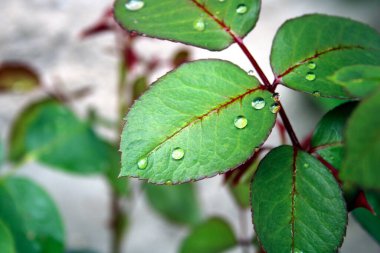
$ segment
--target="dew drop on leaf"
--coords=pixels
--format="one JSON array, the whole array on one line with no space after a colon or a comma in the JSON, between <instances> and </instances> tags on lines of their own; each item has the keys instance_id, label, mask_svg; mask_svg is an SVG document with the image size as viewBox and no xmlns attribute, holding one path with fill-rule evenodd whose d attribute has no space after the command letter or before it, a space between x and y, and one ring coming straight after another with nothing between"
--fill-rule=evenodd
<instances>
[{"instance_id":1,"label":"dew drop on leaf","mask_svg":"<svg viewBox=\"0 0 380 253\"><path fill-rule=\"evenodd\" d=\"M172 181L170 180L169 180L165 182L165 185L173 185Z\"/></svg>"},{"instance_id":2,"label":"dew drop on leaf","mask_svg":"<svg viewBox=\"0 0 380 253\"><path fill-rule=\"evenodd\" d=\"M311 62L308 63L308 68L312 70L316 69L317 66L316 63L311 61Z\"/></svg>"},{"instance_id":3,"label":"dew drop on leaf","mask_svg":"<svg viewBox=\"0 0 380 253\"><path fill-rule=\"evenodd\" d=\"M203 19L204 18L200 18L196 20L195 20L193 24L194 29L198 31L204 31L205 29L205 23Z\"/></svg>"},{"instance_id":4,"label":"dew drop on leaf","mask_svg":"<svg viewBox=\"0 0 380 253\"><path fill-rule=\"evenodd\" d=\"M142 0L128 0L128 1L125 5L126 9L130 11L137 11L143 8L144 6L144 1Z\"/></svg>"},{"instance_id":5,"label":"dew drop on leaf","mask_svg":"<svg viewBox=\"0 0 380 253\"><path fill-rule=\"evenodd\" d=\"M294 252L295 253L302 253L304 252L298 249L296 247L292 253Z\"/></svg>"},{"instance_id":6,"label":"dew drop on leaf","mask_svg":"<svg viewBox=\"0 0 380 253\"><path fill-rule=\"evenodd\" d=\"M315 91L311 94L313 94L313 96L318 97L322 96L321 95L319 91Z\"/></svg>"},{"instance_id":7,"label":"dew drop on leaf","mask_svg":"<svg viewBox=\"0 0 380 253\"><path fill-rule=\"evenodd\" d=\"M306 79L306 80L310 81L314 81L316 79L316 75L312 72L308 72L305 77Z\"/></svg>"},{"instance_id":8,"label":"dew drop on leaf","mask_svg":"<svg viewBox=\"0 0 380 253\"><path fill-rule=\"evenodd\" d=\"M266 104L265 100L261 97L259 97L255 98L252 102L252 107L257 110L260 110L264 108Z\"/></svg>"},{"instance_id":9,"label":"dew drop on leaf","mask_svg":"<svg viewBox=\"0 0 380 253\"><path fill-rule=\"evenodd\" d=\"M245 4L242 4L238 5L236 9L236 13L240 14L244 14L246 13L248 9L246 5Z\"/></svg>"},{"instance_id":10,"label":"dew drop on leaf","mask_svg":"<svg viewBox=\"0 0 380 253\"><path fill-rule=\"evenodd\" d=\"M184 157L185 153L185 151L181 148L177 147L179 148L175 148L172 152L172 155L171 155L174 160L180 160Z\"/></svg>"},{"instance_id":11,"label":"dew drop on leaf","mask_svg":"<svg viewBox=\"0 0 380 253\"><path fill-rule=\"evenodd\" d=\"M279 100L279 93L273 93L272 97L275 102L278 102Z\"/></svg>"},{"instance_id":12,"label":"dew drop on leaf","mask_svg":"<svg viewBox=\"0 0 380 253\"><path fill-rule=\"evenodd\" d=\"M270 108L270 111L273 113L277 113L281 108L281 107L279 103L276 102L272 104Z\"/></svg>"},{"instance_id":13,"label":"dew drop on leaf","mask_svg":"<svg viewBox=\"0 0 380 253\"><path fill-rule=\"evenodd\" d=\"M309 164L308 163L304 163L303 167L304 165L304 168L308 168L309 166Z\"/></svg>"},{"instance_id":14,"label":"dew drop on leaf","mask_svg":"<svg viewBox=\"0 0 380 253\"><path fill-rule=\"evenodd\" d=\"M248 123L247 119L243 116L239 116L235 118L234 124L236 128L241 129L245 128L246 127Z\"/></svg>"},{"instance_id":15,"label":"dew drop on leaf","mask_svg":"<svg viewBox=\"0 0 380 253\"><path fill-rule=\"evenodd\" d=\"M143 157L145 158L141 158L138 162L137 164L139 169L143 170L146 169L148 165L148 161L147 157Z\"/></svg>"},{"instance_id":16,"label":"dew drop on leaf","mask_svg":"<svg viewBox=\"0 0 380 253\"><path fill-rule=\"evenodd\" d=\"M226 1L224 0L217 0L222 3Z\"/></svg>"}]
</instances>

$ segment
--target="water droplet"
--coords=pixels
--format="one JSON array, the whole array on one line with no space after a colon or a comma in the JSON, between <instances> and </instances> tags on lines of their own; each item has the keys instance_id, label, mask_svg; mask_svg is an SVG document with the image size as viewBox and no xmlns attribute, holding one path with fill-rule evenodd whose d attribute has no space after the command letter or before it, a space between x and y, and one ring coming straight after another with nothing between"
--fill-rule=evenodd
<instances>
[{"instance_id":1,"label":"water droplet","mask_svg":"<svg viewBox=\"0 0 380 253\"><path fill-rule=\"evenodd\" d=\"M296 248L294 249L294 253L302 253L304 252Z\"/></svg>"},{"instance_id":2,"label":"water droplet","mask_svg":"<svg viewBox=\"0 0 380 253\"><path fill-rule=\"evenodd\" d=\"M248 75L252 75L250 76L254 75L254 70L249 70L248 73Z\"/></svg>"},{"instance_id":3,"label":"water droplet","mask_svg":"<svg viewBox=\"0 0 380 253\"><path fill-rule=\"evenodd\" d=\"M165 185L173 185L172 181L170 180L169 180L165 182Z\"/></svg>"},{"instance_id":4,"label":"water droplet","mask_svg":"<svg viewBox=\"0 0 380 253\"><path fill-rule=\"evenodd\" d=\"M222 3L226 1L224 0L217 0Z\"/></svg>"},{"instance_id":5,"label":"water droplet","mask_svg":"<svg viewBox=\"0 0 380 253\"><path fill-rule=\"evenodd\" d=\"M256 109L256 110L260 110L264 108L266 104L265 100L261 97L259 97L255 98L252 102L252 107Z\"/></svg>"},{"instance_id":6,"label":"water droplet","mask_svg":"<svg viewBox=\"0 0 380 253\"><path fill-rule=\"evenodd\" d=\"M147 157L143 157L145 158L141 158L138 162L137 164L139 169L143 170L146 169L148 165L148 161Z\"/></svg>"},{"instance_id":7,"label":"water droplet","mask_svg":"<svg viewBox=\"0 0 380 253\"><path fill-rule=\"evenodd\" d=\"M246 127L248 123L247 119L243 116L239 116L235 118L234 123L235 127L239 129L242 129Z\"/></svg>"},{"instance_id":8,"label":"water droplet","mask_svg":"<svg viewBox=\"0 0 380 253\"><path fill-rule=\"evenodd\" d=\"M322 96L321 95L319 91L315 91L311 94L313 94L313 96L318 97Z\"/></svg>"},{"instance_id":9,"label":"water droplet","mask_svg":"<svg viewBox=\"0 0 380 253\"><path fill-rule=\"evenodd\" d=\"M311 62L308 63L308 68L312 70L316 69L317 66L316 63L311 61Z\"/></svg>"},{"instance_id":10,"label":"water droplet","mask_svg":"<svg viewBox=\"0 0 380 253\"><path fill-rule=\"evenodd\" d=\"M185 151L181 148L177 147L179 148L175 148L172 152L172 155L171 155L174 160L180 160L184 157L185 153Z\"/></svg>"},{"instance_id":11,"label":"water droplet","mask_svg":"<svg viewBox=\"0 0 380 253\"><path fill-rule=\"evenodd\" d=\"M307 79L305 80L312 81L316 79L316 75L312 72L308 72L305 77Z\"/></svg>"},{"instance_id":12,"label":"water droplet","mask_svg":"<svg viewBox=\"0 0 380 253\"><path fill-rule=\"evenodd\" d=\"M281 107L279 103L276 102L272 104L270 108L270 111L273 113L277 113L281 108Z\"/></svg>"},{"instance_id":13,"label":"water droplet","mask_svg":"<svg viewBox=\"0 0 380 253\"><path fill-rule=\"evenodd\" d=\"M273 93L272 97L275 102L278 102L279 101L279 97L280 97L279 93Z\"/></svg>"},{"instance_id":14,"label":"water droplet","mask_svg":"<svg viewBox=\"0 0 380 253\"><path fill-rule=\"evenodd\" d=\"M308 168L309 166L309 164L308 163L304 163L303 167L304 165L304 168Z\"/></svg>"},{"instance_id":15,"label":"water droplet","mask_svg":"<svg viewBox=\"0 0 380 253\"><path fill-rule=\"evenodd\" d=\"M245 4L242 4L238 5L236 9L236 13L240 14L244 14L246 13L248 9L246 5Z\"/></svg>"},{"instance_id":16,"label":"water droplet","mask_svg":"<svg viewBox=\"0 0 380 253\"><path fill-rule=\"evenodd\" d=\"M194 29L198 31L204 31L205 29L205 23L203 19L204 18L200 18L196 20L195 20L193 24Z\"/></svg>"},{"instance_id":17,"label":"water droplet","mask_svg":"<svg viewBox=\"0 0 380 253\"><path fill-rule=\"evenodd\" d=\"M143 0L129 0L125 5L126 8L131 11L137 11L143 8L145 3L144 2Z\"/></svg>"}]
</instances>

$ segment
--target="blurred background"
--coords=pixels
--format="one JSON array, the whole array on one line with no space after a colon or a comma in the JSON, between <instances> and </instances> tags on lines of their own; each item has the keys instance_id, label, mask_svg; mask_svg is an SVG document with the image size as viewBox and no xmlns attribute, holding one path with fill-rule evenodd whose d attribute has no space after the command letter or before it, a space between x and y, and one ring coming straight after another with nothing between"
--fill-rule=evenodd
<instances>
[{"instance_id":1,"label":"blurred background","mask_svg":"<svg viewBox=\"0 0 380 253\"><path fill-rule=\"evenodd\" d=\"M238 47L233 45L223 52L212 52L176 43L141 37L129 38L126 42L118 29L100 33L95 32L113 27L105 14L112 4L111 0L1 0L0 5L0 62L21 62L32 67L38 76L43 88L30 92L0 93L0 133L2 142L7 143L14 122L29 104L42 98L48 93L63 100L83 121L95 118L97 134L111 143L118 143L118 126L120 103L118 96L120 89L120 49L131 62L136 55L140 59L132 66L127 66L131 72L125 79L131 83L142 82L144 87L146 77L149 84L178 64L172 58L182 59L221 58L234 62L247 71L251 71L251 66ZM97 174L82 175L77 173L66 173L61 170L53 170L39 163L31 161L20 165L16 173L32 179L48 192L56 204L61 215L65 229L67 249L89 249L99 253L110 253L112 238L110 222L113 203L113 191L105 177ZM379 30L380 0L263 0L260 18L254 30L246 37L245 42L266 73L270 75L269 57L272 40L278 28L285 20L308 13L323 13L344 16L367 23ZM141 253L176 253L182 239L190 232L186 222L171 222L163 218L143 191L138 180L130 180L129 187L132 198L119 198L117 205L128 214L128 231L123 238L122 252ZM245 240L253 236L249 209L239 208L225 183L223 175L195 183L196 198L199 208L199 220L212 216L222 216L231 224L236 234ZM299 137L304 138L312 130L326 109L314 102L311 97L280 87L281 98ZM357 252L380 253L380 247L351 217L341 252L346 253ZM279 133L275 128L268 141L268 145L279 145ZM4 163L1 170L8 171L12 169L11 163ZM125 87L127 94L133 94L133 85ZM133 40L132 51L127 51L129 40ZM235 248L229 252L242 252L242 248ZM132 101L132 95L125 95L126 101Z\"/></svg>"}]
</instances>

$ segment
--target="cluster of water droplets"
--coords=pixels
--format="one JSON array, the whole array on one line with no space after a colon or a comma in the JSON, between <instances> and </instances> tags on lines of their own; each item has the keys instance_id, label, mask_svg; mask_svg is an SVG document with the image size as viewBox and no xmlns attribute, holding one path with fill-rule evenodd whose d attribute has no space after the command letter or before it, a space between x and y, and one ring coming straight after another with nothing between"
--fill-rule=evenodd
<instances>
[{"instance_id":1,"label":"cluster of water droplets","mask_svg":"<svg viewBox=\"0 0 380 253\"><path fill-rule=\"evenodd\" d=\"M309 81L313 81L316 80L317 77L315 73L315 69L317 68L317 64L315 62L311 61L307 63L307 66L309 70L306 74L305 79ZM314 91L312 94L316 97L320 97L320 92L318 91Z\"/></svg>"}]
</instances>

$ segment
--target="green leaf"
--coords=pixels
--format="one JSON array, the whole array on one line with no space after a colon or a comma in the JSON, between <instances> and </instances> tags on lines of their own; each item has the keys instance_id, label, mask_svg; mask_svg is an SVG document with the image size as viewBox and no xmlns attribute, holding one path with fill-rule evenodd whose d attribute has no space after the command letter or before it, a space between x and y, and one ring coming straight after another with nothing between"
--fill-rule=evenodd
<instances>
[{"instance_id":1,"label":"green leaf","mask_svg":"<svg viewBox=\"0 0 380 253\"><path fill-rule=\"evenodd\" d=\"M323 117L318 124L313 134L311 145L311 150L318 153L320 155L328 162L334 166L334 168L338 169L342 169L343 149L344 142L343 137L346 123L352 112L355 108L357 106L357 102L349 102L335 108L327 113Z\"/></svg>"},{"instance_id":2,"label":"green leaf","mask_svg":"<svg viewBox=\"0 0 380 253\"><path fill-rule=\"evenodd\" d=\"M380 86L380 66L362 65L353 65L355 66L350 66L340 69L333 74L329 79L339 85L348 87L349 90L354 94L359 97L363 97L369 94L373 91Z\"/></svg>"},{"instance_id":3,"label":"green leaf","mask_svg":"<svg viewBox=\"0 0 380 253\"><path fill-rule=\"evenodd\" d=\"M147 90L148 86L148 81L146 77L145 76L141 76L137 78L136 78L133 84L133 99L135 100L137 99Z\"/></svg>"},{"instance_id":4,"label":"green leaf","mask_svg":"<svg viewBox=\"0 0 380 253\"><path fill-rule=\"evenodd\" d=\"M79 120L72 111L64 105L52 100L43 100L31 105L22 112L13 125L10 142L10 148L9 152L11 161L20 163L32 160L36 160L44 164L69 172L84 174L104 172L109 168L108 144L101 140L87 124Z\"/></svg>"},{"instance_id":5,"label":"green leaf","mask_svg":"<svg viewBox=\"0 0 380 253\"><path fill-rule=\"evenodd\" d=\"M162 184L170 180L173 184L210 177L227 171L239 165L252 155L254 149L262 144L270 133L276 118L276 114L271 112L271 106L274 102L270 92L263 90L256 78L249 76L246 72L229 62L217 60L203 60L184 64L176 70L159 79L134 105L128 114L122 136L121 146L122 156L122 168L121 175L147 179L151 182ZM266 104L264 108L257 110L252 107L252 101L257 98L263 98Z\"/></svg>"},{"instance_id":6,"label":"green leaf","mask_svg":"<svg viewBox=\"0 0 380 253\"><path fill-rule=\"evenodd\" d=\"M176 1L168 0L163 0L159 1L155 0L116 0L114 8L115 17L121 26L130 31L136 31L145 35L184 43L212 50L221 50L233 43L232 34L243 37L252 30L257 21L260 9L260 0L239 0L217 1L181 0Z\"/></svg>"},{"instance_id":7,"label":"green leaf","mask_svg":"<svg viewBox=\"0 0 380 253\"><path fill-rule=\"evenodd\" d=\"M190 233L184 240L181 245L180 253L219 253L231 248L237 245L237 241L233 231L229 224L225 222L222 218L216 217L212 217L195 227Z\"/></svg>"},{"instance_id":8,"label":"green leaf","mask_svg":"<svg viewBox=\"0 0 380 253\"><path fill-rule=\"evenodd\" d=\"M145 192L149 203L152 208L165 218L170 221L182 224L186 224L193 225L199 223L201 216L201 212L200 210L196 192L195 185L191 184L173 185L161 185L145 184Z\"/></svg>"},{"instance_id":9,"label":"green leaf","mask_svg":"<svg viewBox=\"0 0 380 253\"><path fill-rule=\"evenodd\" d=\"M339 186L330 172L315 158L303 151L295 150L289 146L280 146L269 153L261 162L252 183L252 197L253 219L256 232L265 251L269 253L294 252L336 252L343 240L347 222L347 213L344 200Z\"/></svg>"},{"instance_id":10,"label":"green leaf","mask_svg":"<svg viewBox=\"0 0 380 253\"><path fill-rule=\"evenodd\" d=\"M345 18L317 14L313 14L296 18L288 21L281 27L277 33L273 43L271 55L271 62L274 73L281 82L290 88L304 92L317 94L324 97L347 98L353 98L360 97L364 94L359 88L351 85L343 84L338 84L330 80L330 77L338 70L344 67L362 64L367 65L380 65L380 37L378 32L374 29L362 23ZM370 87L364 87L363 90L368 90Z\"/></svg>"},{"instance_id":11,"label":"green leaf","mask_svg":"<svg viewBox=\"0 0 380 253\"><path fill-rule=\"evenodd\" d=\"M16 247L18 253L42 253L51 252L58 253L63 252L64 246L64 231L61 219L56 206L52 200L46 192L30 180L24 178L14 177L9 177L0 181L0 217L11 232L14 238Z\"/></svg>"},{"instance_id":12,"label":"green leaf","mask_svg":"<svg viewBox=\"0 0 380 253\"><path fill-rule=\"evenodd\" d=\"M380 216L379 218L380 210L380 194L375 192L365 192L367 199L373 208L375 212L377 215L376 216L371 213L366 209L362 208L357 209L353 211L353 214L355 218L368 233L379 243L380 243Z\"/></svg>"},{"instance_id":13,"label":"green leaf","mask_svg":"<svg viewBox=\"0 0 380 253\"><path fill-rule=\"evenodd\" d=\"M0 64L0 92L8 91L15 92L28 92L33 90L39 87L39 79L38 75L35 70L25 64L16 62L5 62Z\"/></svg>"},{"instance_id":14,"label":"green leaf","mask_svg":"<svg viewBox=\"0 0 380 253\"><path fill-rule=\"evenodd\" d=\"M341 174L342 179L354 183L363 188L375 188L380 189L380 170L379 166L380 162L380 127L380 118L378 115L378 110L380 107L380 90L379 90L364 101L362 101L352 114L347 124L347 128L345 134L346 145L345 152Z\"/></svg>"},{"instance_id":15,"label":"green leaf","mask_svg":"<svg viewBox=\"0 0 380 253\"><path fill-rule=\"evenodd\" d=\"M3 253L16 253L14 241L12 236L9 230L5 224L0 220L0 252Z\"/></svg>"}]
</instances>

